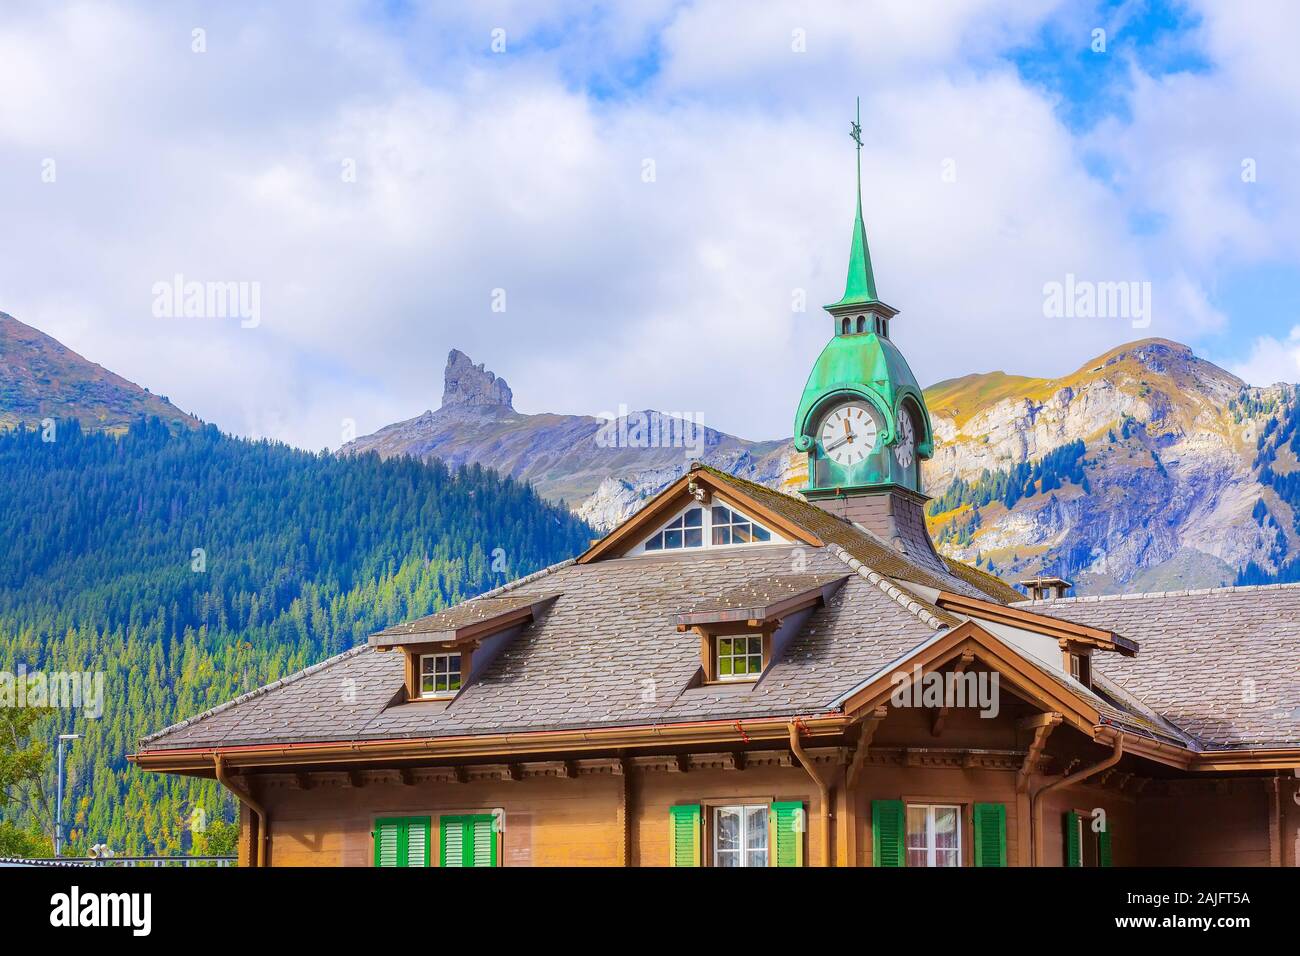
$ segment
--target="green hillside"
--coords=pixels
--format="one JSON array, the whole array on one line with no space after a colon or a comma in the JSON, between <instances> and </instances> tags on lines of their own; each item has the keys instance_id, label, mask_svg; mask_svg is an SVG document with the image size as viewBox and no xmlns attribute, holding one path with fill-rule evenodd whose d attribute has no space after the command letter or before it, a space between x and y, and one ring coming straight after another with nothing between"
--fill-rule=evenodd
<instances>
[{"instance_id":1,"label":"green hillside","mask_svg":"<svg viewBox=\"0 0 1300 956\"><path fill-rule=\"evenodd\" d=\"M177 432L155 419L136 423L122 436L83 431L76 421L60 422L54 443L27 429L0 434L0 671L102 671L105 675L103 716L64 710L38 723L36 735L51 742L59 732L83 733L68 762L72 853L104 841L120 853L189 851L188 821L199 806L212 818L231 816L233 805L216 784L145 773L125 763L140 737L352 646L388 623L424 614L580 552L594 532L562 509L546 504L527 486L475 466L451 473L444 465L368 454L343 458L225 436L211 426ZM1 812L23 824L49 825L43 809L33 803Z\"/></svg>"}]
</instances>

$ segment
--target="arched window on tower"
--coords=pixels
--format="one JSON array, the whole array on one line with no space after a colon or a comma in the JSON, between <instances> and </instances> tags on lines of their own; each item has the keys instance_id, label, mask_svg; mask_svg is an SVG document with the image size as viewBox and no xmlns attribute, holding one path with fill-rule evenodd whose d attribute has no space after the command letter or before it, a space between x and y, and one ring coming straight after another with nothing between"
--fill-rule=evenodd
<instances>
[{"instance_id":1,"label":"arched window on tower","mask_svg":"<svg viewBox=\"0 0 1300 956\"><path fill-rule=\"evenodd\" d=\"M851 326L849 317L842 318L841 327L841 334L846 335L850 333Z\"/></svg>"},{"instance_id":2,"label":"arched window on tower","mask_svg":"<svg viewBox=\"0 0 1300 956\"><path fill-rule=\"evenodd\" d=\"M865 316L858 316L856 322L856 330L858 333L862 333L866 331Z\"/></svg>"}]
</instances>

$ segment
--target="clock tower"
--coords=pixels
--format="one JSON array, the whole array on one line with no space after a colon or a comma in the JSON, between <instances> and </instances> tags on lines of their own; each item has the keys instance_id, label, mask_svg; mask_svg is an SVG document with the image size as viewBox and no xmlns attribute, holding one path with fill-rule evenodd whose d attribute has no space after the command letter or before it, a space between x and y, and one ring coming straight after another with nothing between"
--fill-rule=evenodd
<instances>
[{"instance_id":1,"label":"clock tower","mask_svg":"<svg viewBox=\"0 0 1300 956\"><path fill-rule=\"evenodd\" d=\"M808 484L801 495L833 514L863 526L900 551L920 559L939 560L925 527L920 462L931 457L933 449L931 424L922 391L901 352L890 338L890 325L899 311L882 301L877 292L862 213L860 153L862 143L860 122L853 122L851 134L858 148L858 190L845 293L838 301L825 307L832 319L833 335L814 365L801 398L794 422L794 448L808 456Z\"/></svg>"}]
</instances>

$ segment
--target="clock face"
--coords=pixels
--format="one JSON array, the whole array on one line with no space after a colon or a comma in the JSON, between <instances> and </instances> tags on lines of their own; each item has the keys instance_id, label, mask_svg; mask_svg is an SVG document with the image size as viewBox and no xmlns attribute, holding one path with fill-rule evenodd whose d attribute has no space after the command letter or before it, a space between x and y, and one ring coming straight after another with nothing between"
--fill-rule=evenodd
<instances>
[{"instance_id":1,"label":"clock face","mask_svg":"<svg viewBox=\"0 0 1300 956\"><path fill-rule=\"evenodd\" d=\"M879 431L875 418L864 402L848 402L833 409L824 419L820 431L820 439L823 452L829 459L842 466L849 466L861 462L875 449Z\"/></svg>"},{"instance_id":2,"label":"clock face","mask_svg":"<svg viewBox=\"0 0 1300 956\"><path fill-rule=\"evenodd\" d=\"M905 411L900 414L899 419L898 437L895 448L895 456L900 466L905 469L911 465L914 459L915 443L914 428L910 416Z\"/></svg>"}]
</instances>

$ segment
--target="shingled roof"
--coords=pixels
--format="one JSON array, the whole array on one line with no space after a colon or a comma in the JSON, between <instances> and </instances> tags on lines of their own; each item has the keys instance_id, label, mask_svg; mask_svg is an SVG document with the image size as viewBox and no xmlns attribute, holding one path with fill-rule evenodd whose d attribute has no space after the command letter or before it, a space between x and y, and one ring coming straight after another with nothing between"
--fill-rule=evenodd
<instances>
[{"instance_id":1,"label":"shingled roof","mask_svg":"<svg viewBox=\"0 0 1300 956\"><path fill-rule=\"evenodd\" d=\"M1233 749L1300 745L1300 585L1291 584L1022 601L1017 606L1126 634L1140 642L1141 652L1129 659L1107 654L1094 665L1099 672L1191 735L1206 749Z\"/></svg>"},{"instance_id":2,"label":"shingled roof","mask_svg":"<svg viewBox=\"0 0 1300 956\"><path fill-rule=\"evenodd\" d=\"M382 632L390 644L415 634L447 633L526 607L532 613L481 673L475 673L453 701L403 701L404 655L362 646L146 738L145 751L269 744L428 738L795 716L826 712L865 678L914 653L963 619L931 602L926 593L946 592L1005 603L1022 595L990 575L931 554L922 559L896 551L866 531L799 499L712 469L703 469L719 494L765 510L805 538L795 543L648 553L626 558L597 549L450 609ZM1256 746L1300 741L1300 712L1279 713L1297 701L1296 636L1300 626L1300 589L1257 589L1017 603L1020 607L1123 633L1140 641L1142 650L1133 660L1105 653L1093 690L1031 661L1054 680L1093 705L1104 720L1134 732L1192 749ZM819 588L824 592L757 683L737 685L700 684L699 636L677 629L684 615L742 610L756 616ZM688 493L677 482L665 495Z\"/></svg>"}]
</instances>

